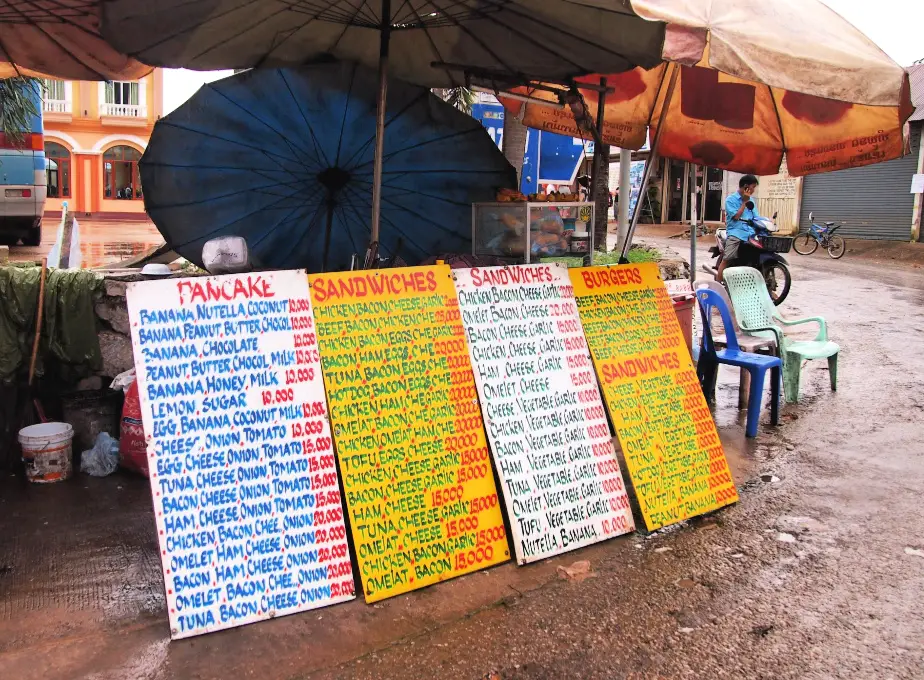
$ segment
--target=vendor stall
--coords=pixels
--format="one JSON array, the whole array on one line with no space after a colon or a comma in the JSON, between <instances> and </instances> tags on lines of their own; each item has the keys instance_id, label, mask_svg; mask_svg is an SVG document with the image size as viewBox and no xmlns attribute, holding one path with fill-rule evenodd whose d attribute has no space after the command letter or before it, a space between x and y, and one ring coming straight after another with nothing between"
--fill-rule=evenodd
<instances>
[{"instance_id":1,"label":"vendor stall","mask_svg":"<svg viewBox=\"0 0 924 680\"><path fill-rule=\"evenodd\" d=\"M514 264L539 262L548 257L588 257L593 251L592 229L594 213L594 203L576 201L577 195L538 194L530 196L498 196L499 202L473 204L472 219L473 255L496 257Z\"/></svg>"}]
</instances>

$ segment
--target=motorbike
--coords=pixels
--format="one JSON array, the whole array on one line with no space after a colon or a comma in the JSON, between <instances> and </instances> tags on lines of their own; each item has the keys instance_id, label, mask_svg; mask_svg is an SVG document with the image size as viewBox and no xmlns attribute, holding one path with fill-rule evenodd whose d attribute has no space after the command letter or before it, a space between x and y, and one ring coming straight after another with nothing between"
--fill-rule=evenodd
<instances>
[{"instance_id":1,"label":"motorbike","mask_svg":"<svg viewBox=\"0 0 924 680\"><path fill-rule=\"evenodd\" d=\"M790 292L792 279L787 260L782 255L791 251L793 239L774 235L777 230L775 213L772 219L761 217L746 221L757 234L739 247L737 266L747 266L760 271L766 283L769 294L775 305L781 305ZM716 230L716 245L709 249L715 261L714 265L703 265L703 270L714 276L723 260L727 236L727 229Z\"/></svg>"}]
</instances>

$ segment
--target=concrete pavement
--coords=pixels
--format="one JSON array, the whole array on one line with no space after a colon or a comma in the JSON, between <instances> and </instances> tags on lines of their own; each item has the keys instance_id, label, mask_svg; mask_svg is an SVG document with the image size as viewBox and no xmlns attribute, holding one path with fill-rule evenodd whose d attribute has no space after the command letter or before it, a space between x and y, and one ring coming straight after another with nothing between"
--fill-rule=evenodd
<instances>
[{"instance_id":1,"label":"concrete pavement","mask_svg":"<svg viewBox=\"0 0 924 680\"><path fill-rule=\"evenodd\" d=\"M258 677L268 680L298 678L481 678L493 672L502 680L580 678L917 678L924 658L924 543L920 522L924 355L914 349L924 330L924 275L915 269L793 256L794 290L782 311L789 316L826 315L832 339L842 345L839 392L831 394L823 361L806 367L803 404L784 408L781 428L762 427L757 441L745 442L736 403L737 375L722 370L716 416L741 494L740 504L649 538L633 535L522 568L509 564L369 606L360 601L178 642L169 642L147 482L122 475L47 487L26 487L10 479L0 480L0 678L87 680ZM588 559L594 576L581 581L563 579L556 568ZM684 252L683 242L671 241L673 249Z\"/></svg>"}]
</instances>

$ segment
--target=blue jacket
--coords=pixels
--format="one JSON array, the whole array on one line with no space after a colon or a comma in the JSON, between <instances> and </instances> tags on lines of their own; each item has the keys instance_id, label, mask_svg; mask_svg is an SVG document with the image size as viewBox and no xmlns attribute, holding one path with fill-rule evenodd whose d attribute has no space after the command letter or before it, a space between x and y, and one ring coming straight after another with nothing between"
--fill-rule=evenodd
<instances>
[{"instance_id":1,"label":"blue jacket","mask_svg":"<svg viewBox=\"0 0 924 680\"><path fill-rule=\"evenodd\" d=\"M754 199L745 199L738 191L726 198L725 204L727 232L728 236L737 238L743 241L746 241L755 235L755 230L743 220L752 220L760 216L755 206L753 210L746 208L742 214L741 219L735 220L734 218L743 203Z\"/></svg>"}]
</instances>

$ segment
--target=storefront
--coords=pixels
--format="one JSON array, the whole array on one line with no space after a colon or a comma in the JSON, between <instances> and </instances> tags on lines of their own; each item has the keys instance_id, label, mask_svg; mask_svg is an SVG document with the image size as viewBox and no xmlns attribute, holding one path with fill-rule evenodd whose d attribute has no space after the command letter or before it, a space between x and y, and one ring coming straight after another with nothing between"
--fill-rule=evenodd
<instances>
[{"instance_id":1,"label":"storefront","mask_svg":"<svg viewBox=\"0 0 924 680\"><path fill-rule=\"evenodd\" d=\"M694 193L691 183L694 179L690 167L695 167L696 216L700 222L719 223L724 219L722 214L725 192L725 172L719 169L700 166L693 166L689 163L670 159L662 159L661 163L664 180L662 184L662 202L667 208L664 223L680 223L689 222L692 218L692 210L694 203L691 199Z\"/></svg>"}]
</instances>

